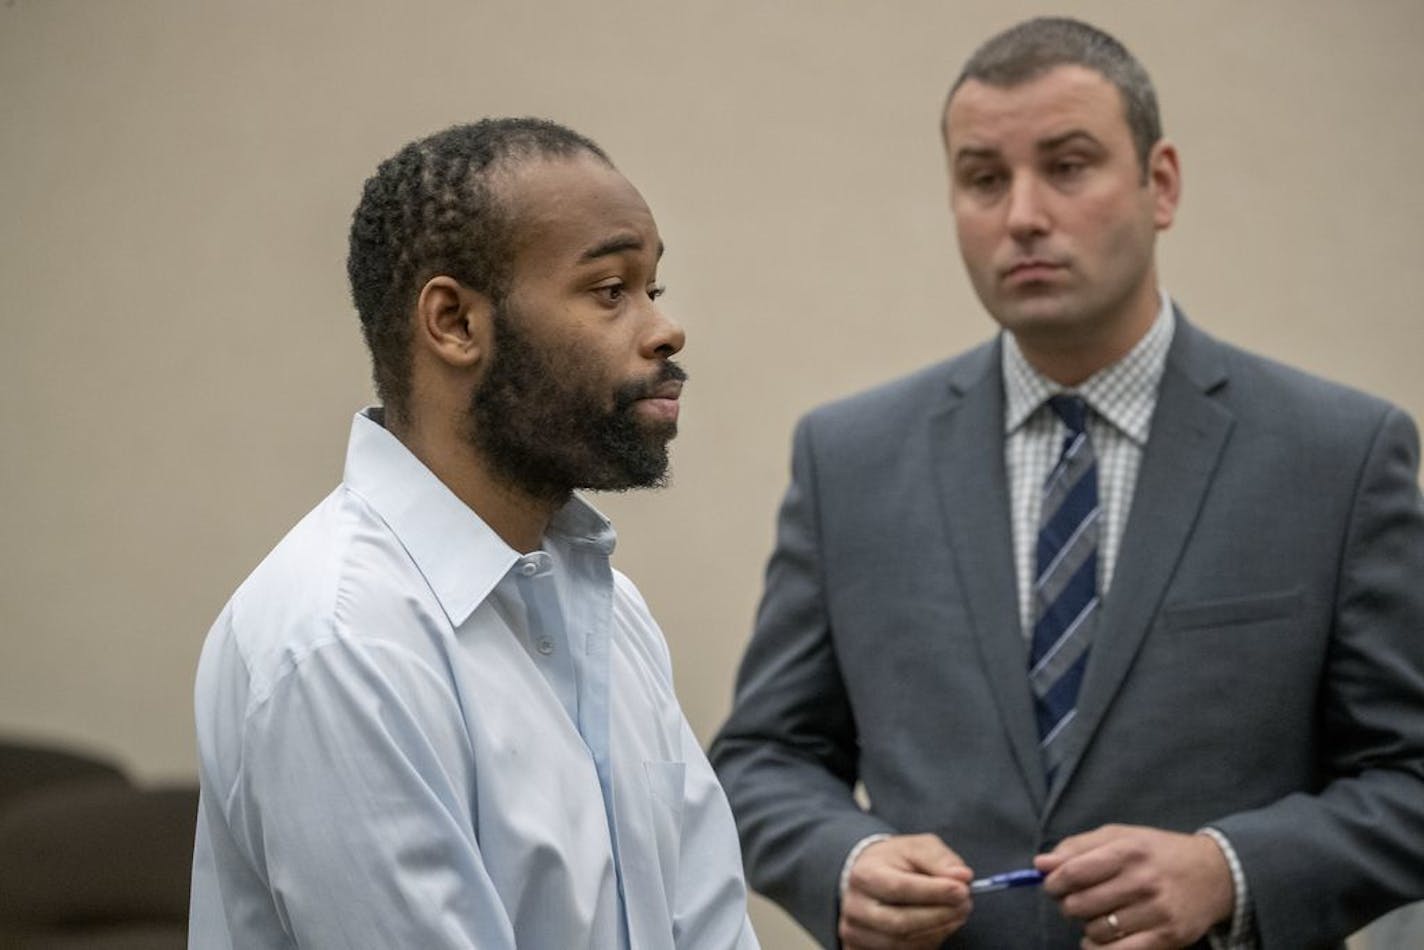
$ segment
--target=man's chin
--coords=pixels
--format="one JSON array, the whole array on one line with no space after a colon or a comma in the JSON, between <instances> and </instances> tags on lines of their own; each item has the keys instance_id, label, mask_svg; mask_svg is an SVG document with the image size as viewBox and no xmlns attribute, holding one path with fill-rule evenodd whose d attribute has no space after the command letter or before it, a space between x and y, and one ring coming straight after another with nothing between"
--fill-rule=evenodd
<instances>
[{"instance_id":1,"label":"man's chin","mask_svg":"<svg viewBox=\"0 0 1424 950\"><path fill-rule=\"evenodd\" d=\"M660 426L655 433L650 426L639 424L636 429L636 443L625 440L619 448L608 447L601 453L602 463L587 468L585 478L579 487L590 491L617 492L647 488L658 488L666 486L670 464L668 444L677 426L673 423L669 426ZM635 433L624 433L631 437Z\"/></svg>"},{"instance_id":2,"label":"man's chin","mask_svg":"<svg viewBox=\"0 0 1424 950\"><path fill-rule=\"evenodd\" d=\"M639 429L640 433L645 439L649 446L655 446L665 454L667 450L667 445L678 435L678 422L665 420L645 420L640 420Z\"/></svg>"},{"instance_id":3,"label":"man's chin","mask_svg":"<svg viewBox=\"0 0 1424 950\"><path fill-rule=\"evenodd\" d=\"M636 490L657 489L666 487L670 479L670 467L665 464L655 469L651 468L636 472L624 472L617 475L605 478L597 482L580 486L582 490L611 493L618 493Z\"/></svg>"},{"instance_id":4,"label":"man's chin","mask_svg":"<svg viewBox=\"0 0 1424 950\"><path fill-rule=\"evenodd\" d=\"M648 403L666 402L666 400L641 400L623 409L619 424L623 429L625 437L638 439L648 451L666 451L666 446L678 433L679 416L676 411L669 413L660 406L649 406Z\"/></svg>"},{"instance_id":5,"label":"man's chin","mask_svg":"<svg viewBox=\"0 0 1424 950\"><path fill-rule=\"evenodd\" d=\"M994 318L1003 328L1019 337L1051 339L1058 336L1073 334L1081 324L1081 316L1070 300L1061 296L1044 294L1036 297L1019 299L1004 303L993 311Z\"/></svg>"}]
</instances>

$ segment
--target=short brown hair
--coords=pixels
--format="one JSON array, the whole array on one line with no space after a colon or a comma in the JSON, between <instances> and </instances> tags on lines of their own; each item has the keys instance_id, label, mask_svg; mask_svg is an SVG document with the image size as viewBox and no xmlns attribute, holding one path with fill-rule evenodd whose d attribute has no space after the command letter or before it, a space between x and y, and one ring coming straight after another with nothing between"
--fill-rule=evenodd
<instances>
[{"instance_id":1,"label":"short brown hair","mask_svg":"<svg viewBox=\"0 0 1424 950\"><path fill-rule=\"evenodd\" d=\"M1119 40L1090 24L1067 17L1042 17L1024 21L990 38L971 55L947 94L945 108L961 85L972 79L1001 89L1028 82L1059 66L1076 65L1095 71L1111 83L1122 97L1127 122L1144 175L1151 150L1162 137L1160 113L1153 84L1144 67Z\"/></svg>"}]
</instances>

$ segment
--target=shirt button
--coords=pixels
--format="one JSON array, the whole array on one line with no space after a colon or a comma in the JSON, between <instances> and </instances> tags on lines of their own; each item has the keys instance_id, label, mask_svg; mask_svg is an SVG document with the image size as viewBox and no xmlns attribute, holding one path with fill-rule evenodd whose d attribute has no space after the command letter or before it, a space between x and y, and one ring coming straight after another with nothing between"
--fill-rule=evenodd
<instances>
[{"instance_id":1,"label":"shirt button","mask_svg":"<svg viewBox=\"0 0 1424 950\"><path fill-rule=\"evenodd\" d=\"M520 573L524 576L529 577L534 575L538 570L538 565L530 561L528 562L524 562L520 567Z\"/></svg>"},{"instance_id":2,"label":"shirt button","mask_svg":"<svg viewBox=\"0 0 1424 950\"><path fill-rule=\"evenodd\" d=\"M541 638L537 644L537 649L540 654L548 656L554 652L554 642L549 638Z\"/></svg>"}]
</instances>

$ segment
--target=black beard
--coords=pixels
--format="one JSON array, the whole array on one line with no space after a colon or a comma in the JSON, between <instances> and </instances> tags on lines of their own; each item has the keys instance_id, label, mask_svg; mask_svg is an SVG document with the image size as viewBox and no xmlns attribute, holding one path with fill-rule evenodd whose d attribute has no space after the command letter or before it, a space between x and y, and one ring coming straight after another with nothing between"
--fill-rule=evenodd
<instances>
[{"instance_id":1,"label":"black beard","mask_svg":"<svg viewBox=\"0 0 1424 950\"><path fill-rule=\"evenodd\" d=\"M564 502L575 489L617 491L666 485L669 458L667 444L676 433L676 425L642 422L633 410L634 403L668 380L686 380L686 373L676 364L666 360L655 377L625 384L615 391L612 410L605 408L604 396L587 381L598 373L582 359L556 360L533 344L520 326L519 314L502 302L493 313L494 342L490 365L470 402L471 439L497 478L527 495L552 502Z\"/></svg>"}]
</instances>

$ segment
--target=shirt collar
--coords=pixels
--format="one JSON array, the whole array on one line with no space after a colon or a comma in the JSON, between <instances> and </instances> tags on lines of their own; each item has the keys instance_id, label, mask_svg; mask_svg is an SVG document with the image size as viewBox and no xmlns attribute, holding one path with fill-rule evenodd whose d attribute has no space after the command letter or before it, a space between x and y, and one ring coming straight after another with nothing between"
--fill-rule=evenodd
<instances>
[{"instance_id":1,"label":"shirt collar","mask_svg":"<svg viewBox=\"0 0 1424 950\"><path fill-rule=\"evenodd\" d=\"M1053 395L1069 391L1080 395L1096 413L1141 446L1146 444L1158 388L1175 328L1175 316L1169 295L1159 290L1160 303L1157 315L1148 331L1124 357L1097 372L1075 388L1064 387L1039 373L1028 361L1011 332L1003 334L1002 363L1005 392L1005 435L1015 432Z\"/></svg>"},{"instance_id":2,"label":"shirt collar","mask_svg":"<svg viewBox=\"0 0 1424 950\"><path fill-rule=\"evenodd\" d=\"M509 545L381 424L380 409L372 407L357 413L352 424L343 480L347 488L362 498L387 525L421 571L453 626L461 625L522 556ZM609 557L617 540L610 521L577 495L556 512L545 535L546 542L561 542Z\"/></svg>"}]
</instances>

